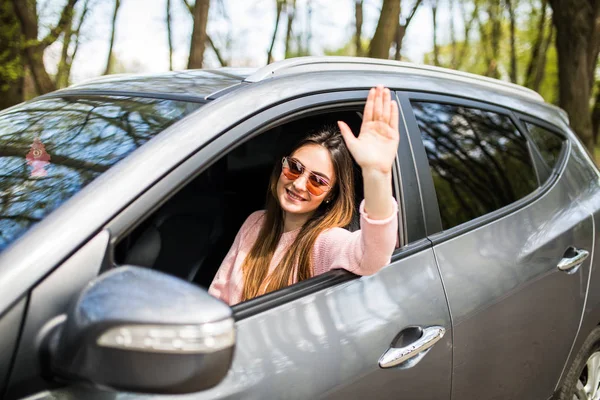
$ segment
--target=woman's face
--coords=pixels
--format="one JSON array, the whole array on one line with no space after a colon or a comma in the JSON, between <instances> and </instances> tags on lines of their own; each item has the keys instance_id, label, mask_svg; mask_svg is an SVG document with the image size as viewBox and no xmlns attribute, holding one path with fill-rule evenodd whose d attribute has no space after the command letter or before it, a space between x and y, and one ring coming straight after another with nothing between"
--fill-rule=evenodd
<instances>
[{"instance_id":1,"label":"woman's face","mask_svg":"<svg viewBox=\"0 0 600 400\"><path fill-rule=\"evenodd\" d=\"M324 200L328 197L330 189L317 196L310 193L307 189L307 182L309 174L306 170L301 176L294 180L289 179L281 172L277 185L277 194L280 205L285 212L295 214L305 214L308 216L318 208ZM332 188L334 184L334 167L329 152L324 147L317 145L304 145L289 156L299 161L307 170L311 171L324 178L328 181Z\"/></svg>"}]
</instances>

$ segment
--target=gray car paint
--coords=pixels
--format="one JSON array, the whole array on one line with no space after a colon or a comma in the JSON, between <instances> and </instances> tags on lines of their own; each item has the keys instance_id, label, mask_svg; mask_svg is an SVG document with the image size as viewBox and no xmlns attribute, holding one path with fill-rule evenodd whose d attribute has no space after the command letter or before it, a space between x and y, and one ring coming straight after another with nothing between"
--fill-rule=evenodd
<instances>
[{"instance_id":1,"label":"gray car paint","mask_svg":"<svg viewBox=\"0 0 600 400\"><path fill-rule=\"evenodd\" d=\"M256 84L227 95L218 101L208 105L188 118L174 125L130 156L75 197L0 256L0 281L7 282L7 291L0 294L0 311L4 309L56 265L129 202L190 154L202 143L230 126L233 121L222 116L233 116L237 119L241 119L279 100L317 91L343 89L349 86L367 88L381 82L393 88L449 93L475 99L485 99L522 112L532 114L557 125L564 124L560 115L546 105L484 90L476 84L439 79L423 79L418 76L385 74L364 71L353 76L343 73L311 74L310 81L302 76L289 76ZM413 315L422 317L427 313L418 307L425 307L430 300L429 292L418 297L419 287L415 287L414 298L410 304L416 307ZM362 285L370 285L388 271L396 271L393 265L373 277L347 283L332 289L341 291L365 281ZM449 338L437 344L431 352L417 367L427 365L428 358L435 360L442 347L450 348ZM43 239L53 232L61 232L60 242L49 243ZM324 321L331 321L331 301L319 300L327 306ZM109 187L116 189L115 195L109 199L98 195ZM489 305L489 298L495 296L482 293L479 298L481 305ZM567 215L576 215L581 211L574 205L569 207L577 210L562 216L567 222L573 222ZM304 304L304 299L289 304L296 304L304 310L311 309L310 304ZM517 277L505 278L512 284L523 282ZM598 187L590 185L588 194L594 194ZM404 315L395 309L388 315ZM350 326L359 328L364 325L353 322ZM257 335L258 330L249 329L250 335ZM405 282L401 282L395 290L404 287ZM581 203L595 202L582 198ZM39 244L32 251L31 243ZM366 360L371 366L377 361ZM444 383L448 375L441 374ZM62 394L71 397L76 392ZM586 204L587 209L598 209ZM367 354L375 354L371 348ZM283 363L287 357L279 357ZM347 390L359 390L350 386ZM402 327L394 326L396 332ZM317 320L312 316L307 321ZM351 300L340 295L340 299ZM264 337L263 330L259 337Z\"/></svg>"},{"instance_id":2,"label":"gray car paint","mask_svg":"<svg viewBox=\"0 0 600 400\"><path fill-rule=\"evenodd\" d=\"M161 399L228 399L237 398L252 399L363 398L370 397L382 398L441 399L450 397L452 341L450 318L445 297L432 250L428 247L418 253L394 262L375 275L352 281L305 297L236 323L237 341L233 364L225 380L214 388L196 394L173 396L151 396L142 394L105 392L100 395L96 389L77 388L75 393L69 388L48 392L43 398L71 398L132 399L152 398ZM403 329L413 325L439 325L447 328L447 335L412 369L379 369L377 362L379 358L388 348L394 337Z\"/></svg>"},{"instance_id":3,"label":"gray car paint","mask_svg":"<svg viewBox=\"0 0 600 400\"><path fill-rule=\"evenodd\" d=\"M589 250L593 249L593 222L588 212L576 202L570 201L566 194L567 190L564 175L534 202L509 215L467 233L433 246L447 293L454 326L453 399L544 399L551 396L578 329L585 296L591 260L587 260L577 272L569 275L556 268L568 246Z\"/></svg>"}]
</instances>

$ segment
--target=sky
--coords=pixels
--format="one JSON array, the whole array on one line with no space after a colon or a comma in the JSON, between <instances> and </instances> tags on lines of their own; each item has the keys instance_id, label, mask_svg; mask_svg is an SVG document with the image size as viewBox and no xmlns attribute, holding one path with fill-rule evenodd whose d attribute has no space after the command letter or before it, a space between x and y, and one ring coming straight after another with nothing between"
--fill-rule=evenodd
<instances>
[{"instance_id":1,"label":"sky","mask_svg":"<svg viewBox=\"0 0 600 400\"><path fill-rule=\"evenodd\" d=\"M212 0L208 28L209 34L231 61L231 66L248 66L259 67L265 65L275 19L275 0ZM114 51L121 67L127 72L160 72L169 70L167 33L165 20L166 0L122 0L118 17ZM312 29L311 51L313 55L323 55L325 50L340 48L352 37L354 30L354 0L297 0L298 16L296 23L304 28L308 24L306 16L308 3L312 3L311 25ZM93 6L83 29L81 43L72 70L72 83L76 83L101 75L104 69L108 52L111 24L114 2L110 0L90 0ZM416 14L410 25L403 43L403 57L414 62L422 62L424 54L433 48L431 15L430 8L422 6ZM192 26L192 19L182 0L171 0L174 50L173 61L175 70L186 69ZM42 27L39 36L44 36L44 28L54 25L65 0L39 0L39 11ZM363 33L366 39L372 36L376 26L382 0L365 0ZM282 20L274 51L275 60L284 59L284 39L286 22ZM61 52L61 44L57 42L47 52L45 60L49 71L54 72L54 66ZM219 67L219 63L211 49L205 51L205 68ZM440 26L447 25L447 14L438 12ZM406 0L404 13L409 12L410 0ZM229 49L224 47L229 40ZM80 0L80 7L84 0Z\"/></svg>"}]
</instances>

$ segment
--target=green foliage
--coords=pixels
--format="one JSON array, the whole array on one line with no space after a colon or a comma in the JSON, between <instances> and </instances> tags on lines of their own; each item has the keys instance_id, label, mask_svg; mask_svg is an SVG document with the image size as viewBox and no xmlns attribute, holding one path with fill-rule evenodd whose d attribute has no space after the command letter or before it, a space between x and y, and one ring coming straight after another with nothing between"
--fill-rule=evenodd
<instances>
[{"instance_id":1,"label":"green foliage","mask_svg":"<svg viewBox=\"0 0 600 400\"><path fill-rule=\"evenodd\" d=\"M0 92L4 92L21 79L23 75L23 63L20 45L20 28L14 14L13 7L11 2L1 2L0 7Z\"/></svg>"},{"instance_id":2,"label":"green foliage","mask_svg":"<svg viewBox=\"0 0 600 400\"><path fill-rule=\"evenodd\" d=\"M490 40L482 41L480 37L472 37L466 46L463 41L455 43L456 51L451 43L439 46L439 60L442 67L454 68L452 57L456 53L460 54L464 46L464 57L457 69L463 71L482 75L486 75L489 68L485 55L491 46ZM539 10L535 10L536 4L532 4L534 11L519 18L515 35L516 60L517 64L517 84L525 85L525 79L528 67L531 60L534 44L538 36L540 15ZM546 101L556 104L558 100L558 66L556 49L552 38L552 43L548 48L543 76L539 91ZM502 21L501 28L502 35L500 40L499 57L497 64L501 80L510 81L511 50L510 45L510 29L509 22L507 18ZM543 37L547 38L550 32L551 18L548 14ZM433 51L424 55L424 63L433 64ZM487 20L484 24L484 28L489 33L491 28L491 22ZM478 28L474 23L471 33L477 33Z\"/></svg>"}]
</instances>

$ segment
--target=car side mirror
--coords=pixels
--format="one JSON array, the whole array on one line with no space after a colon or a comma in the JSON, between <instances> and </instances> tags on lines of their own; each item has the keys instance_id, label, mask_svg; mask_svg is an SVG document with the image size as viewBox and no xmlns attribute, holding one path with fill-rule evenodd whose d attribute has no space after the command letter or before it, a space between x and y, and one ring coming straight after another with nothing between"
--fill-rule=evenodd
<instances>
[{"instance_id":1,"label":"car side mirror","mask_svg":"<svg viewBox=\"0 0 600 400\"><path fill-rule=\"evenodd\" d=\"M128 391L151 393L192 393L215 386L226 376L232 361L235 339L235 327L231 309L225 304L209 295L206 291L183 280L152 270L138 267L124 266L107 272L88 284L72 305L63 323L51 330L46 339L50 368L53 374L64 379L88 382L100 387Z\"/></svg>"}]
</instances>

